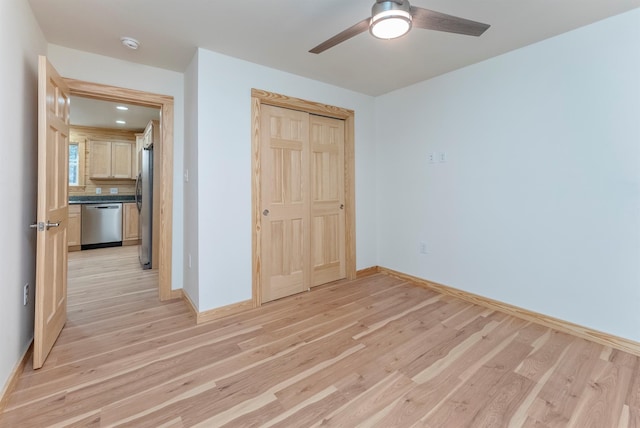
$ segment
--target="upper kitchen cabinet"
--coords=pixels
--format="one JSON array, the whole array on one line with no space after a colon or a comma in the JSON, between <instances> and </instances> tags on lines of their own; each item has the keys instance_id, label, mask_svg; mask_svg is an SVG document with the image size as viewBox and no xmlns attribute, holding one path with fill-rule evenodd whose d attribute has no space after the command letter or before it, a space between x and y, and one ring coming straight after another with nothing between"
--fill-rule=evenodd
<instances>
[{"instance_id":1,"label":"upper kitchen cabinet","mask_svg":"<svg viewBox=\"0 0 640 428\"><path fill-rule=\"evenodd\" d=\"M144 138L144 133L136 133L135 136L136 139L135 144L133 157L132 161L132 165L133 177L137 177L140 170L140 162L141 150L143 150Z\"/></svg>"},{"instance_id":2,"label":"upper kitchen cabinet","mask_svg":"<svg viewBox=\"0 0 640 428\"><path fill-rule=\"evenodd\" d=\"M125 187L132 185L128 180L135 180L138 172L138 149L158 141L160 134L159 124L160 110L156 108L79 96L71 96L70 137L72 142L86 141L85 148L73 146L74 154L85 155L86 164L82 165L82 159L72 158L76 163L70 165L70 171L78 173L72 177L78 178L78 182L70 183L76 193L81 191L90 194L103 184L99 181L111 180L109 187L117 180L122 182L119 190L130 194L131 190Z\"/></svg>"},{"instance_id":3,"label":"upper kitchen cabinet","mask_svg":"<svg viewBox=\"0 0 640 428\"><path fill-rule=\"evenodd\" d=\"M127 141L90 141L89 158L90 156L90 175L91 179L135 179L134 163L135 155L135 143Z\"/></svg>"},{"instance_id":4,"label":"upper kitchen cabinet","mask_svg":"<svg viewBox=\"0 0 640 428\"><path fill-rule=\"evenodd\" d=\"M159 141L159 120L151 120L147 125L144 132L143 137L143 148L147 148Z\"/></svg>"}]
</instances>

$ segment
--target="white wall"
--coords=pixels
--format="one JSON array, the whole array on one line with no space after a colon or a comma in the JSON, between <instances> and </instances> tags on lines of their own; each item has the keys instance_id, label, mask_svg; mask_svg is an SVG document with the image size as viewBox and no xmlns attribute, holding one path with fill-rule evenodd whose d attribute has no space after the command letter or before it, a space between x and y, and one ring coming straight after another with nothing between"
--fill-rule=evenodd
<instances>
[{"instance_id":1,"label":"white wall","mask_svg":"<svg viewBox=\"0 0 640 428\"><path fill-rule=\"evenodd\" d=\"M2 248L0 259L0 286L3 296L0 300L0 345L0 394L14 368L26 350L33 336L35 261L36 233L27 226L36 220L37 170L37 56L46 52L46 42L27 2L20 0L3 0L0 4L0 91L3 101L0 105L0 192L3 208L0 212L0 241ZM23 306L23 286L26 282L30 284L29 306Z\"/></svg>"},{"instance_id":2,"label":"white wall","mask_svg":"<svg viewBox=\"0 0 640 428\"><path fill-rule=\"evenodd\" d=\"M373 98L333 86L200 49L198 55L198 182L199 222L197 232L199 236L199 307L201 311L246 300L251 298L251 104L251 87L355 110L356 190L356 225L357 267L362 268L376 264L374 228L375 196L374 143ZM193 253L196 249L186 248Z\"/></svg>"},{"instance_id":3,"label":"white wall","mask_svg":"<svg viewBox=\"0 0 640 428\"><path fill-rule=\"evenodd\" d=\"M191 258L191 266L198 266L198 245L199 241L198 232L198 128L198 56L196 52L184 76L185 87L184 91L185 97L185 127L184 164L185 178L188 174L188 179L184 184L184 248L192 251L184 251L184 283L183 290L197 307L199 303L199 286L198 269L188 267Z\"/></svg>"},{"instance_id":4,"label":"white wall","mask_svg":"<svg viewBox=\"0 0 640 428\"><path fill-rule=\"evenodd\" d=\"M50 61L60 74L64 77L172 96L174 97L174 136L173 223L172 262L172 289L182 288L183 278L183 160L184 134L184 74L167 70L124 61L112 58L67 48L49 43L47 55Z\"/></svg>"},{"instance_id":5,"label":"white wall","mask_svg":"<svg viewBox=\"0 0 640 428\"><path fill-rule=\"evenodd\" d=\"M376 103L378 162L379 259L381 265L640 342L640 10L635 10L510 53L377 98ZM447 163L428 164L429 152L447 152ZM421 241L427 242L428 255L417 252Z\"/></svg>"}]
</instances>

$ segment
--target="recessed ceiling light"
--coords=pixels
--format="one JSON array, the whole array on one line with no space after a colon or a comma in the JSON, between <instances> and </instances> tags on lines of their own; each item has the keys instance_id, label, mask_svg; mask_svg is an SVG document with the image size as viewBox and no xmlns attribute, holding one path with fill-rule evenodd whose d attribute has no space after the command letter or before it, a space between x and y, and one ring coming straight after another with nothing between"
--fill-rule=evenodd
<instances>
[{"instance_id":1,"label":"recessed ceiling light","mask_svg":"<svg viewBox=\"0 0 640 428\"><path fill-rule=\"evenodd\" d=\"M127 111L129 108L125 106L117 106L116 108L119 110L123 111Z\"/></svg>"},{"instance_id":2,"label":"recessed ceiling light","mask_svg":"<svg viewBox=\"0 0 640 428\"><path fill-rule=\"evenodd\" d=\"M126 124L126 121L122 120L116 120L116 123L119 124L123 125Z\"/></svg>"},{"instance_id":3,"label":"recessed ceiling light","mask_svg":"<svg viewBox=\"0 0 640 428\"><path fill-rule=\"evenodd\" d=\"M137 40L131 37L122 37L121 39L121 43L126 47L133 50L137 50L140 46L140 42Z\"/></svg>"}]
</instances>

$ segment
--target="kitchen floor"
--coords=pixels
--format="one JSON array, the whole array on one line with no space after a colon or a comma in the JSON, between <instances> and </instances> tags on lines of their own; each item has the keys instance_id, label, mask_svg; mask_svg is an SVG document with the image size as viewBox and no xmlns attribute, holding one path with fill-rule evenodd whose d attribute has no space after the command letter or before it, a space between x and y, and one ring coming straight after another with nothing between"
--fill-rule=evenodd
<instances>
[{"instance_id":1,"label":"kitchen floor","mask_svg":"<svg viewBox=\"0 0 640 428\"><path fill-rule=\"evenodd\" d=\"M149 304L157 304L158 296L157 270L143 270L140 265L138 257L138 245L93 249L69 253L68 266L68 320L65 329L76 321L75 314L79 310L83 313L90 313L99 308L94 306L86 307L87 303L91 302L114 310L118 309L126 314L131 308L138 308L134 304L143 296L150 298Z\"/></svg>"}]
</instances>

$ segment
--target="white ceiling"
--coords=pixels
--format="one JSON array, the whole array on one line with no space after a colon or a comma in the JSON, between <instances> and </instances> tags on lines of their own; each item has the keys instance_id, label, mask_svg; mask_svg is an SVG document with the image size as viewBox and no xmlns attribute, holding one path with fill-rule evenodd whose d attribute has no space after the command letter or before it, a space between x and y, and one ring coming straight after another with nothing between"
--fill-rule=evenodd
<instances>
[{"instance_id":1,"label":"white ceiling","mask_svg":"<svg viewBox=\"0 0 640 428\"><path fill-rule=\"evenodd\" d=\"M70 123L73 125L115 129L120 129L138 132L143 131L150 120L159 120L160 114L159 109L145 107L123 103L118 103L74 96L71 96ZM117 109L118 105L129 109L125 111ZM122 120L126 122L125 124L118 124L115 120Z\"/></svg>"},{"instance_id":2,"label":"white ceiling","mask_svg":"<svg viewBox=\"0 0 640 428\"><path fill-rule=\"evenodd\" d=\"M445 73L635 8L640 7L640 0L412 0L413 5L490 24L490 28L479 38L413 28L407 36L391 41L377 40L365 32L319 55L307 53L316 45L368 16L374 0L128 0L28 0L47 39L51 43L130 61L183 72L199 47L375 96ZM132 36L143 44L138 51L126 50L120 43L121 36Z\"/></svg>"}]
</instances>

